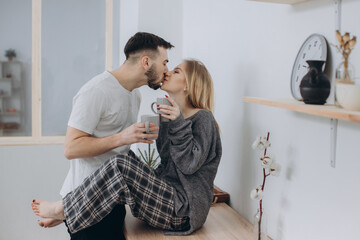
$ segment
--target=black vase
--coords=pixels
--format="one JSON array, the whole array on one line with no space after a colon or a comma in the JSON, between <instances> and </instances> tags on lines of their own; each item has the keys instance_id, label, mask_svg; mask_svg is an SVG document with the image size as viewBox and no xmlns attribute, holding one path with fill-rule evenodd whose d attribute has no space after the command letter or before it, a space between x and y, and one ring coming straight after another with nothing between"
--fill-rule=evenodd
<instances>
[{"instance_id":1,"label":"black vase","mask_svg":"<svg viewBox=\"0 0 360 240\"><path fill-rule=\"evenodd\" d=\"M301 81L300 86L300 93L303 99L304 103L309 104L316 104L320 105L324 105L330 93L331 84L329 80L323 72L322 67L325 61L315 60L309 60L305 62L307 62L310 68L308 72Z\"/></svg>"}]
</instances>

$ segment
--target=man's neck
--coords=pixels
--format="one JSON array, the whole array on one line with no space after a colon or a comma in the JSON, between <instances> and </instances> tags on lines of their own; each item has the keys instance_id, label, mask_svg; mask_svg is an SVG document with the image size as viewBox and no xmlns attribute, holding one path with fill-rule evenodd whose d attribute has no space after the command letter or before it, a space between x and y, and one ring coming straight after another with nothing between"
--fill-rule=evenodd
<instances>
[{"instance_id":1,"label":"man's neck","mask_svg":"<svg viewBox=\"0 0 360 240\"><path fill-rule=\"evenodd\" d=\"M139 70L136 65L132 65L125 63L118 68L110 72L118 81L121 85L123 87L129 91L133 91L133 90L142 86L146 84L146 78Z\"/></svg>"}]
</instances>

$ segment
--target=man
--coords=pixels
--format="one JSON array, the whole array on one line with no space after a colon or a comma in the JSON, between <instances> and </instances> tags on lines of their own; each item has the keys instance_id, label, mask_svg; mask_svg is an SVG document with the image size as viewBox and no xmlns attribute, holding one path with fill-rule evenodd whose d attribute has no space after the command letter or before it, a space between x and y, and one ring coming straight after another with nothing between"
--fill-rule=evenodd
<instances>
[{"instance_id":1,"label":"man","mask_svg":"<svg viewBox=\"0 0 360 240\"><path fill-rule=\"evenodd\" d=\"M126 59L123 65L111 72L106 71L96 76L84 85L73 99L73 107L68 124L64 147L64 155L71 160L70 168L60 193L64 197L69 192L73 190L88 176L97 169L114 154L127 154L130 149L130 145L134 143L153 143L147 138L156 138L158 134L145 134L145 123L136 123L140 104L140 92L136 89L146 84L151 88L158 89L168 70L167 66L168 60L167 49L171 49L174 45L157 36L149 33L138 32L127 43L124 50ZM125 239L122 226L125 215L125 206L118 206L109 215L96 225L74 234L69 232L72 240L99 239ZM151 125L150 131L159 130L155 125Z\"/></svg>"}]
</instances>

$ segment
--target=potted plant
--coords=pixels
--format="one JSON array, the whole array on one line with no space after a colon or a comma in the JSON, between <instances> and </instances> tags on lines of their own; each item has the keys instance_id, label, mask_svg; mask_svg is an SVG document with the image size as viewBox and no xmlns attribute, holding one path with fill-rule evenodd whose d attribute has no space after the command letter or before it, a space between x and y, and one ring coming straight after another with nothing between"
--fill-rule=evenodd
<instances>
[{"instance_id":1,"label":"potted plant","mask_svg":"<svg viewBox=\"0 0 360 240\"><path fill-rule=\"evenodd\" d=\"M7 49L5 52L5 57L9 58L8 59L8 61L12 61L14 57L15 58L16 57L16 53L14 49Z\"/></svg>"},{"instance_id":2,"label":"potted plant","mask_svg":"<svg viewBox=\"0 0 360 240\"><path fill-rule=\"evenodd\" d=\"M148 144L148 151L144 150L144 152L142 152L138 147L138 150L141 156L141 158L150 168L155 169L157 168L159 164L157 160L158 160L159 156L155 157L154 155L155 153L155 149L154 147L151 151L151 144Z\"/></svg>"},{"instance_id":3,"label":"potted plant","mask_svg":"<svg viewBox=\"0 0 360 240\"><path fill-rule=\"evenodd\" d=\"M339 44L340 45L335 45L336 49L341 53L343 60L340 64L336 69L336 83L344 83L351 84L355 83L353 81L354 67L350 64L349 60L349 56L352 51L353 50L356 43L356 35L351 38L350 37L350 33L346 32L343 36L337 29L336 34L336 38Z\"/></svg>"}]
</instances>

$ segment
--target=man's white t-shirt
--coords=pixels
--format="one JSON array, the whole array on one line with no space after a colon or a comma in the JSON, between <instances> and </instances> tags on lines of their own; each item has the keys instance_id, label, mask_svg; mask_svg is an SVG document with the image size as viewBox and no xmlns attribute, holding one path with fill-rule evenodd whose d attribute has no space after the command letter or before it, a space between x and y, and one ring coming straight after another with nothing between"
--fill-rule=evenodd
<instances>
[{"instance_id":1,"label":"man's white t-shirt","mask_svg":"<svg viewBox=\"0 0 360 240\"><path fill-rule=\"evenodd\" d=\"M125 89L111 73L105 71L92 79L84 85L73 99L73 106L68 125L69 126L77 129L99 138L108 136L119 132L136 122L141 100L140 92L136 89L131 92ZM112 156L118 154L127 154L130 149L130 145L126 145L117 148L95 157L74 159L70 160L70 168L60 193L64 197L71 191L81 184L84 179L96 170L107 160Z\"/></svg>"}]
</instances>

